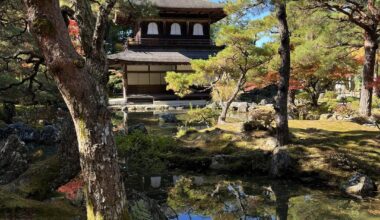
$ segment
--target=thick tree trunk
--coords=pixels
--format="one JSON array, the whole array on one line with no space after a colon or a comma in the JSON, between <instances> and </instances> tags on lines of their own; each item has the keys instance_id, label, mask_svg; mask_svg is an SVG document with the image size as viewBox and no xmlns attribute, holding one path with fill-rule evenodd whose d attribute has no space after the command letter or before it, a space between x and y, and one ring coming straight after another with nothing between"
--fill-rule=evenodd
<instances>
[{"instance_id":1,"label":"thick tree trunk","mask_svg":"<svg viewBox=\"0 0 380 220\"><path fill-rule=\"evenodd\" d=\"M375 70L375 80L376 84L374 88L374 92L377 97L380 98L380 88L379 81L380 83L379 78L379 64L378 59L376 59ZM377 53L376 54L377 56Z\"/></svg>"},{"instance_id":2,"label":"thick tree trunk","mask_svg":"<svg viewBox=\"0 0 380 220\"><path fill-rule=\"evenodd\" d=\"M69 37L68 31L61 14L58 0L47 1L43 0L24 0L27 9L29 24L37 39L38 45L46 60L46 64L54 79L69 109L74 122L79 146L81 168L86 185L87 213L88 219L122 219L128 217L125 191L119 168L116 148L113 135L110 114L107 108L108 100L103 84L101 74L105 67L99 69L94 67L94 63L106 62L105 54L97 53L92 57L98 57L100 61L88 59L85 61L75 50Z\"/></svg>"},{"instance_id":3,"label":"thick tree trunk","mask_svg":"<svg viewBox=\"0 0 380 220\"><path fill-rule=\"evenodd\" d=\"M288 111L287 107L288 101L288 95L290 72L290 43L288 26L287 22L286 7L286 3L277 3L277 17L279 24L279 28L281 44L280 43L279 53L281 57L281 66L279 71L280 77L279 81L276 108L276 120L277 136L277 140L280 146L288 145L289 139L288 116Z\"/></svg>"},{"instance_id":4,"label":"thick tree trunk","mask_svg":"<svg viewBox=\"0 0 380 220\"><path fill-rule=\"evenodd\" d=\"M364 47L365 51L365 58L363 71L362 76L362 83L360 99L360 104L359 111L360 115L365 116L370 116L371 114L372 97L373 91L373 81L376 56L376 51L378 47L377 41L377 37L376 33L374 34L367 32L366 31L364 35L365 41Z\"/></svg>"}]
</instances>

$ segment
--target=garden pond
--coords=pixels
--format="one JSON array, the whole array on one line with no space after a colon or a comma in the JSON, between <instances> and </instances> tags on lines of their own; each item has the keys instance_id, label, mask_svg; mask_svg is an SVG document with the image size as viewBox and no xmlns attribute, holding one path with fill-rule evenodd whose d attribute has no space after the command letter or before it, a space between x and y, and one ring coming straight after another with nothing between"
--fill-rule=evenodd
<instances>
[{"instance_id":1,"label":"garden pond","mask_svg":"<svg viewBox=\"0 0 380 220\"><path fill-rule=\"evenodd\" d=\"M127 186L139 192L143 192L163 207L168 207L167 214L171 219L190 220L201 220L216 219L220 220L239 219L255 220L290 219L306 219L310 220L335 219L366 219L370 220L380 219L380 197L361 199L346 196L339 191L327 188L316 183L304 185L298 182L274 180L266 177L238 176L214 174L191 173L174 173L160 175L146 176L137 175L128 177ZM141 123L145 125L149 133L164 135L175 135L178 129L178 123L159 123L159 113L146 112L144 113L128 113L128 126ZM171 112L177 114L180 118L184 111ZM143 210L139 215L143 219L144 214ZM122 115L118 114L117 118L121 119Z\"/></svg>"}]
</instances>

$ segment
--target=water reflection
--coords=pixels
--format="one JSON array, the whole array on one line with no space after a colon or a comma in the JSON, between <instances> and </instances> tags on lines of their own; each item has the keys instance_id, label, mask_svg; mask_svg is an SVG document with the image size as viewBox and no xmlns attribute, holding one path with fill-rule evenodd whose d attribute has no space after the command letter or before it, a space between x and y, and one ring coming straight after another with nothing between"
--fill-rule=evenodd
<instances>
[{"instance_id":1,"label":"water reflection","mask_svg":"<svg viewBox=\"0 0 380 220\"><path fill-rule=\"evenodd\" d=\"M163 207L168 206L174 209L174 214L166 216L170 219L177 220L201 220L205 219L220 220L236 220L240 219L255 220L269 220L302 219L312 220L331 219L344 220L357 219L380 220L380 197L367 201L354 201L341 195L337 192L322 191L306 188L296 183L281 181L275 181L263 178L234 178L230 176L203 176L199 174L189 175L178 174L176 175L161 175L141 177L135 176L128 181L129 187L144 193L155 200ZM119 119L124 121L124 126L144 123L150 133L161 135L171 135L177 132L177 124L159 124L158 119L158 114L152 113L132 113L119 115Z\"/></svg>"},{"instance_id":2,"label":"water reflection","mask_svg":"<svg viewBox=\"0 0 380 220\"><path fill-rule=\"evenodd\" d=\"M173 209L173 214L167 217L172 220L192 220L196 219L225 220L275 220L298 219L318 220L323 219L379 219L380 216L372 214L368 211L369 206L378 211L376 207L380 207L380 203L352 201L348 198L342 197L338 194L312 190L290 182L284 181L276 181L265 179L246 179L242 180L230 179L219 176L204 176L171 175L167 176L157 176L140 178L141 183L135 183L130 187L145 185L143 191L150 197L156 200L163 206L167 206Z\"/></svg>"}]
</instances>

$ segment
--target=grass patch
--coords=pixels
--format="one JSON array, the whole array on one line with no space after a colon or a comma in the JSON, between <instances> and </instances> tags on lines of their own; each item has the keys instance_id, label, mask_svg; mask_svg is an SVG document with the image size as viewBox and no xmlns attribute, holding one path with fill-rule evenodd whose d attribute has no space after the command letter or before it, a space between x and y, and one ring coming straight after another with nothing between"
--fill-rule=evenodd
<instances>
[{"instance_id":1,"label":"grass patch","mask_svg":"<svg viewBox=\"0 0 380 220\"><path fill-rule=\"evenodd\" d=\"M380 180L380 141L379 137L380 133L376 128L364 126L355 123L342 121L318 121L292 120L289 123L290 129L294 137L293 142L289 147L291 155L299 160L299 171L303 173L314 173L336 184L347 178L355 172L362 172L370 176L375 180ZM228 124L218 125L217 128L208 129L180 138L186 145L199 147L206 154L217 154L221 153L234 154L245 154L260 149L265 145L265 141L269 134L265 132L254 132L244 136L240 132L241 123L226 123ZM233 142L233 148L230 147Z\"/></svg>"}]
</instances>

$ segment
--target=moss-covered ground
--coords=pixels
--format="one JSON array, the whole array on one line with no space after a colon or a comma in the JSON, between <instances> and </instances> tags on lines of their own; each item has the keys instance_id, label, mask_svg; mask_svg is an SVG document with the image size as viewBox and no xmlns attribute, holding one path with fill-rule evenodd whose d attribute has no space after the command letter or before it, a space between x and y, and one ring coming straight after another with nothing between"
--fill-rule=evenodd
<instances>
[{"instance_id":1,"label":"moss-covered ground","mask_svg":"<svg viewBox=\"0 0 380 220\"><path fill-rule=\"evenodd\" d=\"M300 162L300 171L316 173L322 178L328 180L332 184L348 177L354 172L361 172L371 176L375 181L380 181L380 131L375 128L356 124L351 122L337 121L290 121L291 131L295 137L290 149L292 153Z\"/></svg>"},{"instance_id":2,"label":"moss-covered ground","mask_svg":"<svg viewBox=\"0 0 380 220\"><path fill-rule=\"evenodd\" d=\"M361 172L371 176L375 181L380 181L380 132L377 128L365 126L350 122L342 121L327 121L319 120L315 121L301 120L291 120L289 124L292 135L292 144L288 146L292 156L299 161L298 171L306 175L309 174L327 180L329 184L337 184L341 181L349 176L354 172ZM262 148L264 139L259 135L265 135L265 132L254 132L252 139L245 139L234 142L234 145L241 148L254 150ZM230 123L225 125L220 125L217 127L231 134L238 133L239 123ZM208 144L208 146L213 146L213 144Z\"/></svg>"},{"instance_id":3,"label":"moss-covered ground","mask_svg":"<svg viewBox=\"0 0 380 220\"><path fill-rule=\"evenodd\" d=\"M24 198L17 194L6 191L0 189L0 219L75 219L83 217L83 213L80 209L76 208L71 205L66 201L60 199L52 201L40 201L29 199Z\"/></svg>"}]
</instances>

